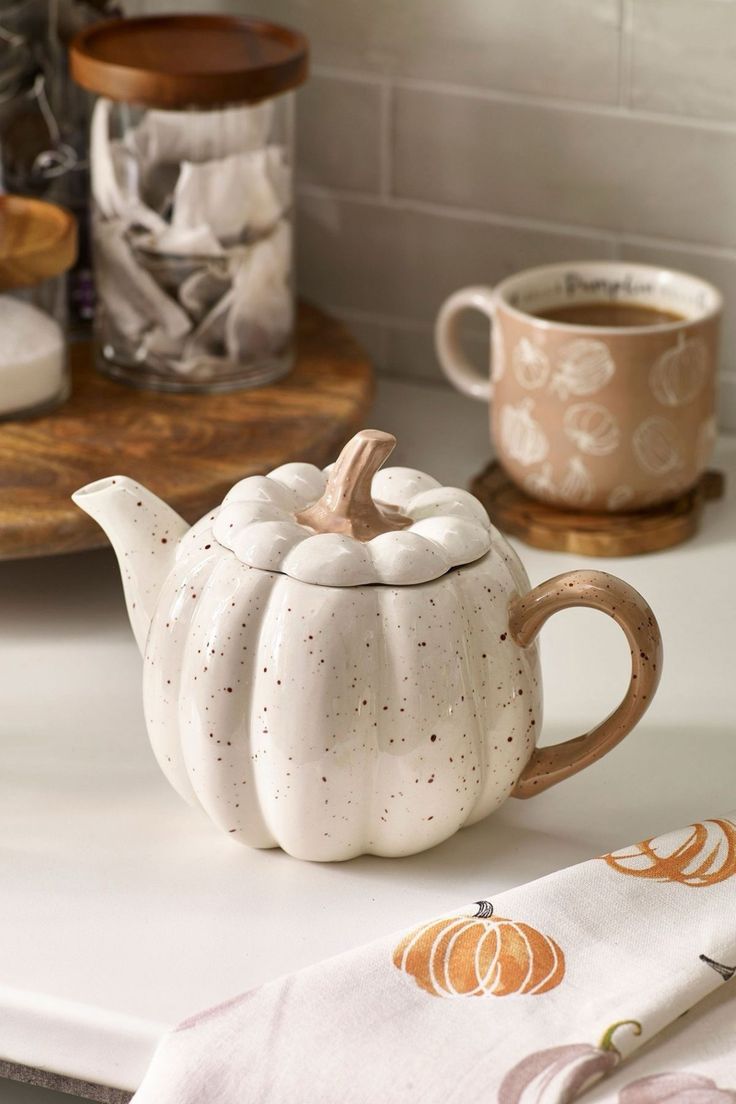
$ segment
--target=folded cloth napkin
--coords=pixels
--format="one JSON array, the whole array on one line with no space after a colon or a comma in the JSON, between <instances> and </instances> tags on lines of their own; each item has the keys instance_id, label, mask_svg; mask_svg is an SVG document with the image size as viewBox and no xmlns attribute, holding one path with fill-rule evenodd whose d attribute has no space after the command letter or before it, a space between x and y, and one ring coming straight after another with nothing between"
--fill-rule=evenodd
<instances>
[{"instance_id":1,"label":"folded cloth napkin","mask_svg":"<svg viewBox=\"0 0 736 1104\"><path fill-rule=\"evenodd\" d=\"M530 883L271 983L187 1020L162 1041L134 1104L287 1104L464 1103L469 1100L496 1101L500 1104L564 1104L579 1097L618 1104L723 1104L736 1102L736 983L728 984L736 971L736 813L641 842Z\"/></svg>"}]
</instances>

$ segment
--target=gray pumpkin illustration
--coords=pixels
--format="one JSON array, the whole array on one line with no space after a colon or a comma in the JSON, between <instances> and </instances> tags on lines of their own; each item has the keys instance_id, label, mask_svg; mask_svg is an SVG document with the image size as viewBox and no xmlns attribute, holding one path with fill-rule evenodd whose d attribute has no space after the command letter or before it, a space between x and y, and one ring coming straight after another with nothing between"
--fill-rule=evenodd
<instances>
[{"instance_id":1,"label":"gray pumpkin illustration","mask_svg":"<svg viewBox=\"0 0 736 1104\"><path fill-rule=\"evenodd\" d=\"M736 1100L736 1091L718 1087L712 1079L702 1075L682 1072L646 1076L631 1083L623 1088L619 1093L618 1104L734 1104Z\"/></svg>"},{"instance_id":2,"label":"gray pumpkin illustration","mask_svg":"<svg viewBox=\"0 0 736 1104\"><path fill-rule=\"evenodd\" d=\"M615 1022L606 1030L597 1046L585 1043L563 1045L550 1048L528 1055L506 1074L499 1088L497 1104L570 1104L586 1089L612 1071L621 1062L621 1054L614 1042L614 1036L622 1027L629 1026L635 1035L641 1035L641 1025L633 1019Z\"/></svg>"}]
</instances>

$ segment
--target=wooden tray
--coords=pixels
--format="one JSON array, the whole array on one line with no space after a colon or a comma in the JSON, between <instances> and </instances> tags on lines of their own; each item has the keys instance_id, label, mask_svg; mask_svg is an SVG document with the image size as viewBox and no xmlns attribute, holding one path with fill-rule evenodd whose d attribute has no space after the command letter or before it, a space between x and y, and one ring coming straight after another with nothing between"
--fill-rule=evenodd
<instances>
[{"instance_id":1,"label":"wooden tray","mask_svg":"<svg viewBox=\"0 0 736 1104\"><path fill-rule=\"evenodd\" d=\"M0 559L13 559L90 549L107 544L103 532L69 500L70 493L86 483L111 474L124 473L144 483L192 522L220 501L235 481L248 475L262 473L285 462L299 460L323 465L333 460L346 440L364 423L373 396L373 373L368 361L343 325L310 306L300 305L297 336L297 361L292 375L272 386L217 395L174 395L134 389L105 378L94 370L91 343L72 347L73 394L69 402L46 417L0 423Z\"/></svg>"},{"instance_id":2,"label":"wooden tray","mask_svg":"<svg viewBox=\"0 0 736 1104\"><path fill-rule=\"evenodd\" d=\"M722 497L725 477L718 471L707 471L697 486L674 501L642 512L606 514L562 510L542 503L524 494L509 478L498 463L493 461L471 482L470 489L486 508L492 520L503 532L519 538L534 547L591 556L619 557L658 551L680 544L698 531L704 502Z\"/></svg>"}]
</instances>

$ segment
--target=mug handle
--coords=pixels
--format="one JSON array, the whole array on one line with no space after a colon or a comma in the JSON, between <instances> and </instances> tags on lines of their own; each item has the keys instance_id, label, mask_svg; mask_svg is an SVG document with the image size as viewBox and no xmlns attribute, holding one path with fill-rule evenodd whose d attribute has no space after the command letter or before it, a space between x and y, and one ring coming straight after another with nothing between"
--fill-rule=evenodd
<instances>
[{"instance_id":1,"label":"mug handle","mask_svg":"<svg viewBox=\"0 0 736 1104\"><path fill-rule=\"evenodd\" d=\"M601 723L583 735L565 742L536 749L512 792L513 797L526 798L534 796L592 764L614 748L634 727L648 708L660 679L662 659L662 643L659 627L651 608L635 589L617 577L601 571L578 570L558 575L530 591L527 595L513 597L509 609L509 632L516 643L522 647L530 646L549 617L560 610L580 606L600 610L613 618L625 632L631 651L632 673L628 690L618 707Z\"/></svg>"},{"instance_id":2,"label":"mug handle","mask_svg":"<svg viewBox=\"0 0 736 1104\"><path fill-rule=\"evenodd\" d=\"M465 310L474 309L486 315L493 326L496 298L494 289L486 286L470 286L454 293L442 304L435 325L435 348L442 370L459 391L475 399L487 402L492 396L493 387L491 375L485 376L467 359L460 340L459 329L460 316Z\"/></svg>"}]
</instances>

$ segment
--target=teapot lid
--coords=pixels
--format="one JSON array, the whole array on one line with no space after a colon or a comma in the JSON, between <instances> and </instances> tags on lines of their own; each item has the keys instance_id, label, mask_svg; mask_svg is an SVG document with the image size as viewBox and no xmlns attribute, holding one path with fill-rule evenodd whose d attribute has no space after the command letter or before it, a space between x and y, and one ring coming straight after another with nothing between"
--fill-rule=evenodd
<instances>
[{"instance_id":1,"label":"teapot lid","mask_svg":"<svg viewBox=\"0 0 736 1104\"><path fill-rule=\"evenodd\" d=\"M351 586L371 584L412 585L436 579L452 568L480 559L491 548L491 523L481 503L467 491L443 486L423 472L401 467L378 470L397 444L393 435L375 430L362 430L346 445L335 464L323 471L308 463L285 464L265 476L252 476L237 483L226 496L213 525L213 537L249 567L280 572L303 582L327 586Z\"/></svg>"}]
</instances>

